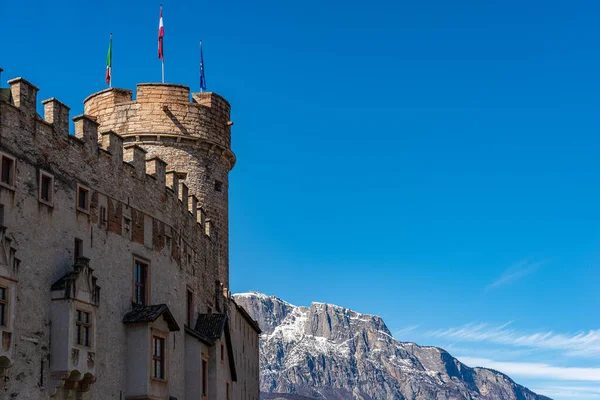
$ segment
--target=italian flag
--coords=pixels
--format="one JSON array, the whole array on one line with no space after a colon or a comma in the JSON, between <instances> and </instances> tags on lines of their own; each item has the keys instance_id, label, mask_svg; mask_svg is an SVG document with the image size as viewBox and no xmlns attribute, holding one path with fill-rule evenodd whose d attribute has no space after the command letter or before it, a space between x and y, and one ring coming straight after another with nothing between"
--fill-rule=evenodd
<instances>
[{"instance_id":1,"label":"italian flag","mask_svg":"<svg viewBox=\"0 0 600 400\"><path fill-rule=\"evenodd\" d=\"M106 84L110 86L111 86L112 78L112 34L111 32L110 37L109 45L106 64Z\"/></svg>"}]
</instances>

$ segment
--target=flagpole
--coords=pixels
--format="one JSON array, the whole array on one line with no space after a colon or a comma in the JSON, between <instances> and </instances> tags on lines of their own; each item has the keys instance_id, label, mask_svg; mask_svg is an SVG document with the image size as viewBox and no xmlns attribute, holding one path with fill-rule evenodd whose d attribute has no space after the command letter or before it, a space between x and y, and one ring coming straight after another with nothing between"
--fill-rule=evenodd
<instances>
[{"instance_id":1,"label":"flagpole","mask_svg":"<svg viewBox=\"0 0 600 400\"><path fill-rule=\"evenodd\" d=\"M162 81L163 85L165 81L164 75L165 77L164 68L164 58L163 56L162 65Z\"/></svg>"},{"instance_id":2,"label":"flagpole","mask_svg":"<svg viewBox=\"0 0 600 400\"><path fill-rule=\"evenodd\" d=\"M202 62L203 64L202 57L202 40L200 40L200 74L199 78L200 82L200 93L204 92L203 91L202 86L202 69L203 67Z\"/></svg>"}]
</instances>

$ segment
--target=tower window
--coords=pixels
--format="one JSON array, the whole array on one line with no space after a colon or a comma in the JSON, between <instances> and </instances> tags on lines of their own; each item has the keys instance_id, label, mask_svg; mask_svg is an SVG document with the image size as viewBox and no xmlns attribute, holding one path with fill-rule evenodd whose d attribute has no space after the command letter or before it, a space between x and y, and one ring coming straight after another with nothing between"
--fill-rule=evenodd
<instances>
[{"instance_id":1,"label":"tower window","mask_svg":"<svg viewBox=\"0 0 600 400\"><path fill-rule=\"evenodd\" d=\"M89 188L86 187L78 184L77 189L77 209L82 212L89 213L89 196L90 192Z\"/></svg>"},{"instance_id":2,"label":"tower window","mask_svg":"<svg viewBox=\"0 0 600 400\"><path fill-rule=\"evenodd\" d=\"M83 242L81 239L75 238L74 245L74 263L77 263L79 258L83 256Z\"/></svg>"},{"instance_id":3,"label":"tower window","mask_svg":"<svg viewBox=\"0 0 600 400\"><path fill-rule=\"evenodd\" d=\"M134 303L141 305L148 305L148 265L136 259L134 267Z\"/></svg>"},{"instance_id":4,"label":"tower window","mask_svg":"<svg viewBox=\"0 0 600 400\"><path fill-rule=\"evenodd\" d=\"M193 293L192 291L188 289L187 292L187 323L188 327L192 327L193 322L194 318L194 310Z\"/></svg>"},{"instance_id":5,"label":"tower window","mask_svg":"<svg viewBox=\"0 0 600 400\"><path fill-rule=\"evenodd\" d=\"M107 210L105 206L100 206L99 213L99 220L100 224L103 224L107 223Z\"/></svg>"},{"instance_id":6,"label":"tower window","mask_svg":"<svg viewBox=\"0 0 600 400\"><path fill-rule=\"evenodd\" d=\"M43 171L40 171L40 179L39 186L40 190L39 195L39 200L49 205L52 205L53 199L53 193L54 179L52 175L47 173Z\"/></svg>"},{"instance_id":7,"label":"tower window","mask_svg":"<svg viewBox=\"0 0 600 400\"><path fill-rule=\"evenodd\" d=\"M4 287L0 287L0 326L7 326L8 324L7 318L8 310L8 288Z\"/></svg>"},{"instance_id":8,"label":"tower window","mask_svg":"<svg viewBox=\"0 0 600 400\"><path fill-rule=\"evenodd\" d=\"M0 153L1 161L0 182L4 184L5 186L14 187L15 181L15 158L7 155L8 154Z\"/></svg>"},{"instance_id":9,"label":"tower window","mask_svg":"<svg viewBox=\"0 0 600 400\"><path fill-rule=\"evenodd\" d=\"M223 182L219 181L220 180L215 180L215 191L220 192L223 190Z\"/></svg>"}]
</instances>

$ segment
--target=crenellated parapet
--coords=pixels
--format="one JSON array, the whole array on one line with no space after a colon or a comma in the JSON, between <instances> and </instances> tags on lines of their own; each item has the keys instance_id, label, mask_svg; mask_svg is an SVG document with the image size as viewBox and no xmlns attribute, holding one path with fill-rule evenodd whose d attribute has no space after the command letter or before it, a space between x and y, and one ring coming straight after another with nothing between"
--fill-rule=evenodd
<instances>
[{"instance_id":1,"label":"crenellated parapet","mask_svg":"<svg viewBox=\"0 0 600 400\"><path fill-rule=\"evenodd\" d=\"M85 213L78 211L78 217L87 218L89 222L99 223L99 197L103 198L107 214L106 231L120 234L126 230L127 220L131 220L131 240L158 249L164 249L167 231L174 242L170 249L174 259L181 263L183 252L200 253L213 241L206 233L205 220L206 211L195 194L191 192L184 178L188 173L169 164L156 154L152 154L135 142L127 142L128 138L111 130L100 130L102 117L85 114L73 117L75 134L69 134L69 107L55 98L42 101L44 113L43 118L38 117L36 110L36 99L38 88L23 78L9 80L13 102L0 101L0 148L20 161L30 163L54 174L56 180L63 181L75 190L79 182L90 189L89 212ZM86 107L125 103L132 104L130 91L110 89L91 96L96 102L86 101ZM172 97L183 101L188 91L180 89L177 96Z\"/></svg>"},{"instance_id":2,"label":"crenellated parapet","mask_svg":"<svg viewBox=\"0 0 600 400\"><path fill-rule=\"evenodd\" d=\"M169 84L146 83L137 85L136 100L132 99L133 91L113 88L93 94L84 100L84 113L95 117L104 130L112 130L120 134L127 142L147 142L173 144L186 144L194 146L219 149L232 169L236 159L230 149L231 139L230 128L232 124L230 120L230 104L216 93L194 93L190 102L190 91L188 86Z\"/></svg>"},{"instance_id":3,"label":"crenellated parapet","mask_svg":"<svg viewBox=\"0 0 600 400\"><path fill-rule=\"evenodd\" d=\"M228 286L228 174L235 164L236 158L231 149L231 134L230 105L223 97L211 92L190 94L189 87L175 84L146 83L137 85L134 100L132 91L114 88L101 91L90 96L84 100L84 112L98 122L100 132L113 131L122 137L126 153L135 152L134 148L139 147L146 151L146 158L159 157L168 163L170 169L177 172L177 177L167 176L167 184L173 187L176 197L195 196L188 201L184 198L179 198L189 209L191 202L203 208L214 227L213 234L217 238L220 270L220 281ZM184 181L185 187L180 187L179 181Z\"/></svg>"}]
</instances>

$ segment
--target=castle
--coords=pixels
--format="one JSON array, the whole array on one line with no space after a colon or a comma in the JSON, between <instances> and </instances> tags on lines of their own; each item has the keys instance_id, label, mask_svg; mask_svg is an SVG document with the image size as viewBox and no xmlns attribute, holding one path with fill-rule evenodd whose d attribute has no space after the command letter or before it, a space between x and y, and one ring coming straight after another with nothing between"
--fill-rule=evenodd
<instances>
[{"instance_id":1,"label":"castle","mask_svg":"<svg viewBox=\"0 0 600 400\"><path fill-rule=\"evenodd\" d=\"M84 100L84 114L74 117L74 135L69 134L69 108L54 97L43 101L43 118L36 112L38 88L23 78L9 80L10 88L0 89L0 399L179 400L259 400L259 326L235 301L229 291L228 234L228 174L236 162L230 147L231 137L230 104L216 93L192 93L187 86L168 84L138 84L134 100L132 91L112 88L93 94Z\"/></svg>"}]
</instances>

